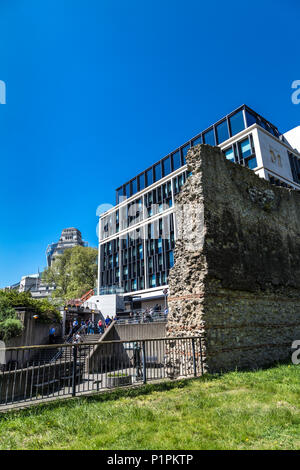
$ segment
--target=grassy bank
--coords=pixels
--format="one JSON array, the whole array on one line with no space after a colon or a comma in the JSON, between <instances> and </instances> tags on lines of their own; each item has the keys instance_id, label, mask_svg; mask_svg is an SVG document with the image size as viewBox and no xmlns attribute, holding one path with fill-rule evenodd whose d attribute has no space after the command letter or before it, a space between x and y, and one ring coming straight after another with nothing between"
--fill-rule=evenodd
<instances>
[{"instance_id":1,"label":"grassy bank","mask_svg":"<svg viewBox=\"0 0 300 470\"><path fill-rule=\"evenodd\" d=\"M152 387L146 388L143 394L137 391L129 392L137 396L121 396L114 400L106 397L86 398L0 415L0 449L251 449L300 449L300 366L281 365L267 370L252 372L241 372L229 373L219 377L208 377L187 382L181 382L175 386L161 386L159 390Z\"/></svg>"}]
</instances>

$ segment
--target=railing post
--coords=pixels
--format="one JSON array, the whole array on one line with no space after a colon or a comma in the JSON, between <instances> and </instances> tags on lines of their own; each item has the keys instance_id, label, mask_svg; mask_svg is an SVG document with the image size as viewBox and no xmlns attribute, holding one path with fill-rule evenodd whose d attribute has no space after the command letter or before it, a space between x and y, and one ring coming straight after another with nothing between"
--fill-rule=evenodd
<instances>
[{"instance_id":1,"label":"railing post","mask_svg":"<svg viewBox=\"0 0 300 470\"><path fill-rule=\"evenodd\" d=\"M145 385L147 381L146 366L146 354L145 341L142 342L143 358L143 381Z\"/></svg>"},{"instance_id":2,"label":"railing post","mask_svg":"<svg viewBox=\"0 0 300 470\"><path fill-rule=\"evenodd\" d=\"M201 373L203 376L204 372L203 361L202 348L202 344L201 337L199 337L200 343L200 353L201 369Z\"/></svg>"},{"instance_id":3,"label":"railing post","mask_svg":"<svg viewBox=\"0 0 300 470\"><path fill-rule=\"evenodd\" d=\"M77 366L77 346L74 345L72 348L73 348L73 361L72 380L72 396L75 397L76 395L76 384Z\"/></svg>"},{"instance_id":4,"label":"railing post","mask_svg":"<svg viewBox=\"0 0 300 470\"><path fill-rule=\"evenodd\" d=\"M194 338L192 338L192 344L193 360L194 376L197 377L196 359L195 350L195 345Z\"/></svg>"}]
</instances>

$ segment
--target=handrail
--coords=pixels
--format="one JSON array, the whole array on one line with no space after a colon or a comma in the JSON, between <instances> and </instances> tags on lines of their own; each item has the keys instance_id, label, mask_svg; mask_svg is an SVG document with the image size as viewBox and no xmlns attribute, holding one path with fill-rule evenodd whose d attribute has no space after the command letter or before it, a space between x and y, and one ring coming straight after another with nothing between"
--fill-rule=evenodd
<instances>
[{"instance_id":1,"label":"handrail","mask_svg":"<svg viewBox=\"0 0 300 470\"><path fill-rule=\"evenodd\" d=\"M51 362L56 361L62 354L62 350L59 350L56 355L48 362ZM65 344L69 344L71 343L73 338L73 334L71 334L69 338L67 338L66 342L65 340ZM80 332L86 325L81 325L78 330L77 329L75 333L74 331L74 335L76 332L76 334Z\"/></svg>"},{"instance_id":2,"label":"handrail","mask_svg":"<svg viewBox=\"0 0 300 470\"><path fill-rule=\"evenodd\" d=\"M141 315L125 316L121 316L116 319L116 323L118 324L122 324L127 323L132 324L149 323L163 321L167 321L167 314L154 312L155 313L148 315L150 316Z\"/></svg>"},{"instance_id":3,"label":"handrail","mask_svg":"<svg viewBox=\"0 0 300 470\"><path fill-rule=\"evenodd\" d=\"M65 343L57 345L42 345L26 346L18 347L0 348L0 351L22 350L27 349L25 350L34 349L53 349L59 347L79 347L83 345L90 345L95 346L95 343L96 342L85 342L81 343ZM118 340L102 341L96 344L96 345L103 344L120 343L137 342L146 341L144 342L155 341L162 341L164 340L175 341L177 340L199 338L204 339L204 336L198 335L196 336L185 336L171 337L155 338L141 339L139 338L127 340Z\"/></svg>"}]
</instances>

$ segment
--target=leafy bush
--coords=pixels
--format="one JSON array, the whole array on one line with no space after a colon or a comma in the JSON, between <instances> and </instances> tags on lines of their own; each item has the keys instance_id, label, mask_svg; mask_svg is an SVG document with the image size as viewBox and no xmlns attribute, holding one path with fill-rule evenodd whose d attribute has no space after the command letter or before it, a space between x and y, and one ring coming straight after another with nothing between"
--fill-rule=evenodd
<instances>
[{"instance_id":1,"label":"leafy bush","mask_svg":"<svg viewBox=\"0 0 300 470\"><path fill-rule=\"evenodd\" d=\"M45 299L40 300L32 298L31 294L28 292L19 292L12 290L10 291L0 291L0 321L4 318L11 317L15 317L15 308L24 307L32 310L36 314L38 315L38 321L45 323L50 323L54 321L60 321L60 315L58 310L49 300ZM12 310L14 311L14 315L12 314ZM5 313L10 311L10 314Z\"/></svg>"},{"instance_id":2,"label":"leafy bush","mask_svg":"<svg viewBox=\"0 0 300 470\"><path fill-rule=\"evenodd\" d=\"M38 321L44 323L50 323L61 320L59 312L54 305L53 305L46 299L41 300L33 299L29 292L20 293L16 291L0 291L0 339L7 340L21 334L23 329L22 322L18 319L17 314L15 309L23 307L32 310L32 312L38 316Z\"/></svg>"},{"instance_id":3,"label":"leafy bush","mask_svg":"<svg viewBox=\"0 0 300 470\"><path fill-rule=\"evenodd\" d=\"M0 338L4 340L5 341L7 341L12 338L18 336L22 333L23 329L23 325L22 325L21 321L15 318L8 318L1 322L0 323Z\"/></svg>"}]
</instances>

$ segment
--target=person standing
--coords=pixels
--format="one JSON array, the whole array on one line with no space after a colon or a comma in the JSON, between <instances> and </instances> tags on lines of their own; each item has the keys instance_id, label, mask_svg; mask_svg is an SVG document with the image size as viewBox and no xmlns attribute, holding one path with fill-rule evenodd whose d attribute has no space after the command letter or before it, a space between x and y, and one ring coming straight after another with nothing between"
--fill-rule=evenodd
<instances>
[{"instance_id":1,"label":"person standing","mask_svg":"<svg viewBox=\"0 0 300 470\"><path fill-rule=\"evenodd\" d=\"M49 331L49 342L50 344L54 344L55 342L55 335L56 331L54 327L51 327Z\"/></svg>"}]
</instances>

